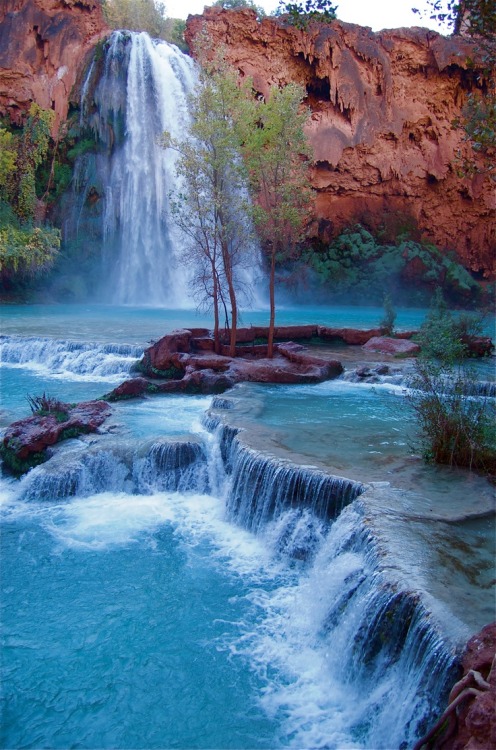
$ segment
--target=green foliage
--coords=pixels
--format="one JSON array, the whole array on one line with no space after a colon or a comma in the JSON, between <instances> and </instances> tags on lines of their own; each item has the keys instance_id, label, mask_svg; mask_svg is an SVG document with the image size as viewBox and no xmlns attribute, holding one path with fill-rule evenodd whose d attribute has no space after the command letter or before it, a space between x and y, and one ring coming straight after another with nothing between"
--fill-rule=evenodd
<instances>
[{"instance_id":1,"label":"green foliage","mask_svg":"<svg viewBox=\"0 0 496 750\"><path fill-rule=\"evenodd\" d=\"M242 143L241 150L248 172L250 189L253 198L252 215L268 261L269 269L269 297L270 307L268 356L272 358L275 317L275 280L276 264L295 258L300 244L306 235L308 222L311 211L311 195L308 170L308 163L311 153L304 131L304 126L310 111L302 106L305 95L304 88L293 83L281 88L273 87L267 100L251 97L239 122Z\"/></svg>"},{"instance_id":2,"label":"green foliage","mask_svg":"<svg viewBox=\"0 0 496 750\"><path fill-rule=\"evenodd\" d=\"M379 302L385 294L400 290L404 301L406 291L410 288L410 302L421 303L434 287L441 284L452 302L469 304L480 299L481 287L460 264L431 244L418 242L401 237L396 244L383 244L360 224L346 230L332 241L328 247L309 250L304 256L305 263L315 271L320 282L336 300L349 298L366 299L372 302Z\"/></svg>"},{"instance_id":3,"label":"green foliage","mask_svg":"<svg viewBox=\"0 0 496 750\"><path fill-rule=\"evenodd\" d=\"M332 4L329 0L306 0L298 2L286 2L283 0L279 0L279 5L276 11L276 16L285 16L290 24L301 29L305 29L311 21L317 21L323 23L329 23L336 18L336 12L337 6Z\"/></svg>"},{"instance_id":4,"label":"green foliage","mask_svg":"<svg viewBox=\"0 0 496 750\"><path fill-rule=\"evenodd\" d=\"M236 72L228 68L220 55L212 62L208 60L209 40L201 36L197 41L197 54L202 64L199 82L191 99L191 109L195 117L183 139L175 139L164 133L163 145L177 152L176 170L183 188L171 198L171 207L174 218L186 238L183 259L192 269L192 291L200 307L213 309L216 349L219 350L220 310L224 310L227 319L230 307L231 327L231 351L234 356L235 332L237 321L237 295L240 289L239 268L249 263L248 247L250 240L248 222L239 220L246 214L246 201L244 193L245 171L242 161L239 157L240 137L237 118L242 111L246 93L244 87L238 87Z\"/></svg>"},{"instance_id":5,"label":"green foliage","mask_svg":"<svg viewBox=\"0 0 496 750\"><path fill-rule=\"evenodd\" d=\"M263 18L266 14L264 8L257 5L249 0L217 0L211 5L218 7L220 7L227 10L234 9L246 8L254 10L256 12L259 19Z\"/></svg>"},{"instance_id":6,"label":"green foliage","mask_svg":"<svg viewBox=\"0 0 496 750\"><path fill-rule=\"evenodd\" d=\"M21 224L9 206L4 203L0 203L0 279L4 285L9 286L17 279L38 274L52 265L60 248L60 231L52 228L33 227L28 224Z\"/></svg>"},{"instance_id":7,"label":"green foliage","mask_svg":"<svg viewBox=\"0 0 496 750\"><path fill-rule=\"evenodd\" d=\"M412 8L413 12L421 16L427 15L430 19L447 26L453 33L457 34L463 31L472 35L485 37L494 33L496 26L496 7L493 0L427 0L428 11Z\"/></svg>"},{"instance_id":8,"label":"green foliage","mask_svg":"<svg viewBox=\"0 0 496 750\"><path fill-rule=\"evenodd\" d=\"M166 7L164 3L159 0L103 0L102 6L105 18L110 27L114 29L126 29L132 31L145 31L155 38L166 39L167 22L165 16Z\"/></svg>"},{"instance_id":9,"label":"green foliage","mask_svg":"<svg viewBox=\"0 0 496 750\"><path fill-rule=\"evenodd\" d=\"M47 157L50 143L50 135L54 120L55 114L52 110L43 110L37 104L33 103L30 108L25 124L19 133L15 135L0 127L0 198L9 202L14 209L18 217L23 221L31 221L34 217L37 197L36 192L36 172Z\"/></svg>"},{"instance_id":10,"label":"green foliage","mask_svg":"<svg viewBox=\"0 0 496 750\"><path fill-rule=\"evenodd\" d=\"M63 422L68 420L68 405L60 401L56 398L48 395L44 392L41 396L33 396L27 395L26 398L30 407L32 415L43 416L51 415L55 417L57 422Z\"/></svg>"},{"instance_id":11,"label":"green foliage","mask_svg":"<svg viewBox=\"0 0 496 750\"><path fill-rule=\"evenodd\" d=\"M184 52L188 52L188 46L184 39L184 34L186 27L186 21L182 19L172 18L168 18L166 21L165 31L163 36L164 40L175 45Z\"/></svg>"},{"instance_id":12,"label":"green foliage","mask_svg":"<svg viewBox=\"0 0 496 750\"><path fill-rule=\"evenodd\" d=\"M456 320L448 310L439 290L434 297L431 309L420 331L418 339L423 349L415 364L415 371L410 383L409 399L417 418L423 454L426 459L438 463L471 468L493 474L496 470L496 412L493 399L473 397L475 377L466 358L468 352L461 337L468 332L477 331L480 322L477 318Z\"/></svg>"},{"instance_id":13,"label":"green foliage","mask_svg":"<svg viewBox=\"0 0 496 750\"><path fill-rule=\"evenodd\" d=\"M0 458L1 456L5 468L15 476L20 476L28 471L35 466L39 465L47 460L47 455L45 451L30 453L26 459L20 459L17 455L15 447L12 447L12 440L9 445L0 444Z\"/></svg>"},{"instance_id":14,"label":"green foliage","mask_svg":"<svg viewBox=\"0 0 496 750\"><path fill-rule=\"evenodd\" d=\"M10 178L17 168L16 161L17 150L15 140L13 134L0 126L0 197L6 197L7 193L7 184Z\"/></svg>"}]
</instances>

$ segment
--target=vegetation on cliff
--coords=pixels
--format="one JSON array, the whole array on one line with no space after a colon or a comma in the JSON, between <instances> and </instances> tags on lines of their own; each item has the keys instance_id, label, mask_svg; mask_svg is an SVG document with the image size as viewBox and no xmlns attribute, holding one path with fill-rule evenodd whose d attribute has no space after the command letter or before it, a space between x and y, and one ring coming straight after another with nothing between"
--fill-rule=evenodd
<instances>
[{"instance_id":1,"label":"vegetation on cliff","mask_svg":"<svg viewBox=\"0 0 496 750\"><path fill-rule=\"evenodd\" d=\"M158 0L102 0L102 6L105 19L112 29L124 29L132 31L145 31L153 38L159 38L177 45L180 49L187 50L183 37L185 26L185 20L167 17L166 12L166 4Z\"/></svg>"},{"instance_id":2,"label":"vegetation on cliff","mask_svg":"<svg viewBox=\"0 0 496 750\"><path fill-rule=\"evenodd\" d=\"M43 208L43 198L49 186L43 190L37 183L38 170L47 158L50 140L50 129L53 123L54 113L40 108L37 104L33 103L23 127L14 132L0 126L0 280L5 290L15 288L52 265L60 247L60 231L44 224L42 220Z\"/></svg>"},{"instance_id":3,"label":"vegetation on cliff","mask_svg":"<svg viewBox=\"0 0 496 750\"><path fill-rule=\"evenodd\" d=\"M454 253L442 252L432 244L412 239L411 234L407 231L399 235L396 241L381 238L359 224L345 230L327 245L309 248L303 252L302 261L309 271L309 282L320 298L335 303L366 300L378 304L385 294L391 294L396 301L405 304L420 305L427 304L436 286L442 284L447 298L451 304L469 307L483 303L490 294L490 290L485 291L482 287L457 260Z\"/></svg>"},{"instance_id":4,"label":"vegetation on cliff","mask_svg":"<svg viewBox=\"0 0 496 750\"><path fill-rule=\"evenodd\" d=\"M479 72L476 78L474 89L469 93L460 117L454 122L457 126L462 127L475 152L483 157L486 171L494 177L496 149L496 5L493 0L427 0L430 18L446 25L456 35L465 35L470 37L475 44L474 51L482 64L478 64ZM473 162L465 158L461 160L461 174L472 174L477 171ZM473 61L469 59L469 67L475 71L476 67ZM418 9L413 10L422 15Z\"/></svg>"},{"instance_id":5,"label":"vegetation on cliff","mask_svg":"<svg viewBox=\"0 0 496 750\"><path fill-rule=\"evenodd\" d=\"M283 16L289 23L297 28L306 29L309 23L313 21L317 21L321 23L329 23L336 18L336 14L337 6L332 4L331 0L301 0L298 2L285 2L285 0L279 0L279 5L275 12L275 16Z\"/></svg>"}]
</instances>

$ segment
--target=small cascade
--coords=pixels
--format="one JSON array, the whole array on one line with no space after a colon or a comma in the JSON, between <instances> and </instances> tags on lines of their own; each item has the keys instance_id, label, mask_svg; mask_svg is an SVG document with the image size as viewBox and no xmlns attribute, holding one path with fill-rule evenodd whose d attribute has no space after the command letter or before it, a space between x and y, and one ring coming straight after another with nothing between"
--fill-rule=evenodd
<instances>
[{"instance_id":1,"label":"small cascade","mask_svg":"<svg viewBox=\"0 0 496 750\"><path fill-rule=\"evenodd\" d=\"M423 602L420 593L406 586L397 563L376 547L373 536L364 524L363 510L359 501L344 510L320 546L306 582L295 596L294 611L308 611L311 628L307 638L322 638L328 646L329 669L356 702L355 724L349 729L358 746L383 748L387 747L408 748L423 734L436 715L436 708L446 697L446 693L456 677L458 665L456 653Z\"/></svg>"},{"instance_id":2,"label":"small cascade","mask_svg":"<svg viewBox=\"0 0 496 750\"><path fill-rule=\"evenodd\" d=\"M152 493L158 491L193 491L204 493L209 492L209 484L207 460L203 446L199 443L192 440L184 441L176 441L164 440L153 444L148 450L145 456L135 462L133 469L134 481L137 491L141 493Z\"/></svg>"},{"instance_id":3,"label":"small cascade","mask_svg":"<svg viewBox=\"0 0 496 750\"><path fill-rule=\"evenodd\" d=\"M98 493L108 491L119 492L131 489L129 467L123 459L114 452L102 450L88 451L82 445L82 450L74 455L62 451L45 464L39 466L29 472L21 482L21 489L20 498L26 501L58 501L78 496L85 497Z\"/></svg>"},{"instance_id":4,"label":"small cascade","mask_svg":"<svg viewBox=\"0 0 496 750\"><path fill-rule=\"evenodd\" d=\"M127 376L131 367L142 354L142 348L123 344L88 344L72 341L33 337L0 336L0 358L2 363L10 365L20 365L25 368L41 368L51 374L60 374L69 373L75 375L86 376L90 375L96 379L122 378Z\"/></svg>"},{"instance_id":5,"label":"small cascade","mask_svg":"<svg viewBox=\"0 0 496 750\"><path fill-rule=\"evenodd\" d=\"M432 723L457 673L456 645L466 637L466 629L429 594L422 571L415 575L378 522L384 509L391 514L384 486L367 485L260 452L249 445L249 432L227 423L234 414L233 399L214 398L211 413L204 416L205 433L195 427L187 437L138 438L134 435L110 434L74 441L56 449L49 461L29 472L18 484L17 499L45 521L44 529L79 548L101 549L98 571L107 565L104 548L119 539L123 550L108 556L118 565L129 564L128 575L151 554L149 587L132 583L132 596L153 598L146 622L163 622L154 600L168 601L167 577L179 582L187 569L194 570L194 585L186 591L204 591L210 586L213 569L194 569L198 554L224 576L221 592L224 601L228 578L229 604L250 603L248 610L230 615L235 621L235 633L228 636L225 622L215 636L215 655L224 648L233 662L241 655L249 666L249 673L260 675L259 703L278 724L279 737L271 746L302 747L410 748ZM188 532L196 535L186 569L176 569L178 558L171 557L183 537L189 546ZM186 627L186 612L199 611L177 593ZM145 675L155 642L139 667ZM120 628L127 618L114 617ZM18 507L11 503L13 522ZM217 548L216 534L225 541ZM204 632L202 623L194 632ZM175 638L174 627L167 637Z\"/></svg>"},{"instance_id":6,"label":"small cascade","mask_svg":"<svg viewBox=\"0 0 496 750\"><path fill-rule=\"evenodd\" d=\"M232 482L227 505L227 511L230 518L251 531L257 531L288 508L297 507L307 507L317 518L328 519L336 518L344 507L354 500L363 490L361 483L327 474L312 467L298 466L282 459L266 456L242 444L238 439L232 443L232 453L230 462L232 466Z\"/></svg>"}]
</instances>

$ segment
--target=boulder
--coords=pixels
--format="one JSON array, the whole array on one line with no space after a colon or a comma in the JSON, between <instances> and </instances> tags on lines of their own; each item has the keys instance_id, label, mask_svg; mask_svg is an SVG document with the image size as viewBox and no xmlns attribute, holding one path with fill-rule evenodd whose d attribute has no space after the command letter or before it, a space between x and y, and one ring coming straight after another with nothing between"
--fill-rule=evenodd
<instances>
[{"instance_id":1,"label":"boulder","mask_svg":"<svg viewBox=\"0 0 496 750\"><path fill-rule=\"evenodd\" d=\"M108 401L116 401L140 396L149 391L150 383L146 378L140 377L128 379L115 388L109 394L105 394Z\"/></svg>"},{"instance_id":2,"label":"boulder","mask_svg":"<svg viewBox=\"0 0 496 750\"><path fill-rule=\"evenodd\" d=\"M292 342L277 345L277 351L288 359L289 361L299 365L314 367L321 369L323 379L338 377L343 371L343 367L339 361L335 360L328 360L310 355L306 353L303 346Z\"/></svg>"},{"instance_id":3,"label":"boulder","mask_svg":"<svg viewBox=\"0 0 496 750\"><path fill-rule=\"evenodd\" d=\"M142 361L143 368L147 374L153 374L165 372L173 368L177 367L177 357L173 357L178 353L189 353L191 344L192 332L183 328L166 335L145 350Z\"/></svg>"},{"instance_id":4,"label":"boulder","mask_svg":"<svg viewBox=\"0 0 496 750\"><path fill-rule=\"evenodd\" d=\"M382 336L374 336L365 343L362 348L367 351L377 352L395 355L408 356L414 356L420 352L420 346L412 341Z\"/></svg>"},{"instance_id":5,"label":"boulder","mask_svg":"<svg viewBox=\"0 0 496 750\"><path fill-rule=\"evenodd\" d=\"M30 417L12 423L6 430L1 447L1 453L5 464L14 474L22 474L34 466L46 460L46 448L55 444L65 439L96 431L109 415L111 410L109 404L104 401L91 401L73 405L57 403L57 411L34 414Z\"/></svg>"},{"instance_id":6,"label":"boulder","mask_svg":"<svg viewBox=\"0 0 496 750\"><path fill-rule=\"evenodd\" d=\"M462 336L462 343L466 346L470 356L477 357L491 356L494 351L494 345L490 337L476 336L464 335L466 336Z\"/></svg>"}]
</instances>

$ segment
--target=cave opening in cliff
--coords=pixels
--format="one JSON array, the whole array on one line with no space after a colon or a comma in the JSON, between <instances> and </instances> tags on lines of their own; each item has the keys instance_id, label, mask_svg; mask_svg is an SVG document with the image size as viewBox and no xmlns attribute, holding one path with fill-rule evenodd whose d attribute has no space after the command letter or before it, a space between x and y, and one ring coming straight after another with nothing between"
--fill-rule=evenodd
<instances>
[{"instance_id":1,"label":"cave opening in cliff","mask_svg":"<svg viewBox=\"0 0 496 750\"><path fill-rule=\"evenodd\" d=\"M307 96L309 105L316 105L320 102L331 102L330 89L330 82L328 77L321 78L313 77L306 85Z\"/></svg>"}]
</instances>

